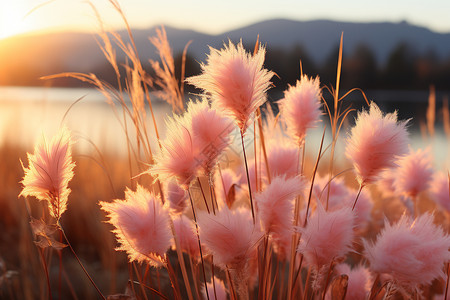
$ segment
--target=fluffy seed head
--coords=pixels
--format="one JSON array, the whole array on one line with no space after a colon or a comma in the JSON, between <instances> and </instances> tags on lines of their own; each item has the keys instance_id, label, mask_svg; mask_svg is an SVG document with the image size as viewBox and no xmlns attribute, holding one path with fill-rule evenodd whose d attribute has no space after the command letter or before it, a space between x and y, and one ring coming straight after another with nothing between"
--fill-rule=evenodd
<instances>
[{"instance_id":1,"label":"fluffy seed head","mask_svg":"<svg viewBox=\"0 0 450 300\"><path fill-rule=\"evenodd\" d=\"M33 196L40 200L44 200L48 201L49 210L51 215L58 220L66 209L68 197L71 191L68 187L69 181L73 178L74 174L73 170L75 164L72 160L71 145L72 147L71 135L67 128L63 127L51 140L48 145L44 139L35 146L34 154L27 154L28 158L28 168L23 167L25 174L22 181L23 189L19 196Z\"/></svg>"},{"instance_id":2,"label":"fluffy seed head","mask_svg":"<svg viewBox=\"0 0 450 300\"><path fill-rule=\"evenodd\" d=\"M250 211L246 209L231 210L224 206L220 211L216 212L216 216L205 213L200 213L198 217L199 230L201 241L206 247L209 252L214 255L214 260L220 267L237 267L246 265L253 251L255 250L261 235L253 223Z\"/></svg>"},{"instance_id":3,"label":"fluffy seed head","mask_svg":"<svg viewBox=\"0 0 450 300\"><path fill-rule=\"evenodd\" d=\"M304 255L305 261L317 271L324 265L329 265L332 261L345 255L350 250L354 235L353 231L354 217L353 213L350 208L344 208L333 211L326 211L319 201L316 211L308 220L307 227L298 229L302 234L297 251Z\"/></svg>"},{"instance_id":4,"label":"fluffy seed head","mask_svg":"<svg viewBox=\"0 0 450 300\"><path fill-rule=\"evenodd\" d=\"M177 179L179 185L183 187L183 189L187 189L195 177L200 165L196 155L191 132L191 123L184 118L176 115L174 118L168 118L166 122L167 132L166 138L161 143L162 147L161 152L154 156L155 164L147 172L164 182L174 177Z\"/></svg>"},{"instance_id":5,"label":"fluffy seed head","mask_svg":"<svg viewBox=\"0 0 450 300\"><path fill-rule=\"evenodd\" d=\"M251 54L246 52L241 42L236 46L230 41L228 45L224 45L224 49L220 50L210 48L210 53L207 58L207 64L201 64L202 74L200 75L188 78L187 82L203 90L211 95L214 106L231 116L235 121L242 132L245 132L252 114L253 114L258 107L266 101L266 92L270 85L270 80L274 73L263 68L265 53L265 49L261 46L256 54L252 56Z\"/></svg>"},{"instance_id":6,"label":"fluffy seed head","mask_svg":"<svg viewBox=\"0 0 450 300\"><path fill-rule=\"evenodd\" d=\"M296 176L298 172L299 161L299 157L298 146L291 145L285 144L275 144L276 141L274 141L269 144L267 156L269 167L270 177L273 178L277 176L286 176L287 178ZM263 165L262 169L267 178L267 170Z\"/></svg>"},{"instance_id":7,"label":"fluffy seed head","mask_svg":"<svg viewBox=\"0 0 450 300\"><path fill-rule=\"evenodd\" d=\"M259 217L264 230L273 238L276 252L282 257L289 257L291 243L291 239L293 232L294 204L294 199L304 191L304 184L299 177L295 177L287 179L284 177L274 177L271 184L267 186L265 190L255 196Z\"/></svg>"},{"instance_id":8,"label":"fluffy seed head","mask_svg":"<svg viewBox=\"0 0 450 300\"><path fill-rule=\"evenodd\" d=\"M168 201L169 208L171 213L175 215L180 214L182 214L187 207L188 203L187 202L188 196L187 191L183 189L173 180L167 184L166 188L167 194L166 193L166 198Z\"/></svg>"},{"instance_id":9,"label":"fluffy seed head","mask_svg":"<svg viewBox=\"0 0 450 300\"><path fill-rule=\"evenodd\" d=\"M287 126L288 133L296 139L299 144L305 137L307 129L315 127L316 123L319 122L321 113L321 91L319 78L312 79L305 75L304 74L295 86L289 86L288 90L284 92L284 99L280 100L280 107L283 118Z\"/></svg>"},{"instance_id":10,"label":"fluffy seed head","mask_svg":"<svg viewBox=\"0 0 450 300\"><path fill-rule=\"evenodd\" d=\"M387 198L395 196L397 194L397 190L395 188L395 183L397 175L396 172L396 168L390 168L381 172L376 185L379 190L382 194L383 196Z\"/></svg>"},{"instance_id":11,"label":"fluffy seed head","mask_svg":"<svg viewBox=\"0 0 450 300\"><path fill-rule=\"evenodd\" d=\"M396 177L394 184L397 191L400 194L414 198L421 192L427 189L433 173L432 162L432 158L430 153L430 149L414 151L411 149L409 154L400 158L397 162Z\"/></svg>"},{"instance_id":12,"label":"fluffy seed head","mask_svg":"<svg viewBox=\"0 0 450 300\"><path fill-rule=\"evenodd\" d=\"M436 202L439 206L446 210L450 212L450 194L449 179L448 175L442 172L437 172L433 175L432 184L431 182L430 192L432 200Z\"/></svg>"},{"instance_id":13,"label":"fluffy seed head","mask_svg":"<svg viewBox=\"0 0 450 300\"><path fill-rule=\"evenodd\" d=\"M378 236L375 243L364 242L365 250L365 256L370 263L370 268L374 271L380 274L386 273L391 275L398 284L405 287L413 289L422 284L430 284L436 278L440 278L444 276L443 269L445 264L450 258L450 238L441 228L434 225L432 215L425 213L414 220L404 215L398 222L392 225L385 221L385 227Z\"/></svg>"},{"instance_id":14,"label":"fluffy seed head","mask_svg":"<svg viewBox=\"0 0 450 300\"><path fill-rule=\"evenodd\" d=\"M318 177L315 181L313 190L314 194L321 202L325 208L328 196L328 210L332 211L339 209L352 207L357 194L357 191L346 186L341 178L336 177L329 181L328 177ZM373 203L370 193L366 190L363 189L360 194L354 210L355 217L354 222L355 227L362 229L370 220ZM328 193L328 188L330 189L329 194Z\"/></svg>"},{"instance_id":15,"label":"fluffy seed head","mask_svg":"<svg viewBox=\"0 0 450 300\"><path fill-rule=\"evenodd\" d=\"M160 198L139 185L135 192L128 189L125 192L125 200L114 200L114 202L100 202L100 206L107 214L110 223L115 227L112 231L121 245L115 249L127 252L130 262L135 260L139 262L145 261L152 265L157 267L161 265L162 261L161 257L165 256L166 251L170 248L172 236L169 225L170 219L168 211L161 203Z\"/></svg>"},{"instance_id":16,"label":"fluffy seed head","mask_svg":"<svg viewBox=\"0 0 450 300\"><path fill-rule=\"evenodd\" d=\"M198 258L200 254L199 253L199 248L197 238L193 221L184 215L180 215L179 217L174 218L173 222L176 235L179 241L180 246L182 251L184 251L194 258ZM172 245L174 247L176 246Z\"/></svg>"},{"instance_id":17,"label":"fluffy seed head","mask_svg":"<svg viewBox=\"0 0 450 300\"><path fill-rule=\"evenodd\" d=\"M217 162L219 156L230 143L231 141L230 134L234 127L231 119L225 117L221 115L215 110L211 109L206 99L203 99L202 101L194 103L195 102L190 102L187 109L186 118L189 118L192 128L192 137L197 155L197 159L200 163L202 167L203 175L210 176L211 173Z\"/></svg>"},{"instance_id":18,"label":"fluffy seed head","mask_svg":"<svg viewBox=\"0 0 450 300\"><path fill-rule=\"evenodd\" d=\"M355 125L351 130L350 136L347 138L346 155L348 159L352 162L360 184L367 184L373 182L382 170L395 166L395 159L400 156L408 152L408 134L406 129L407 121L397 122L397 113L389 113L384 116L376 104L371 102L369 111L363 111L358 113Z\"/></svg>"}]
</instances>

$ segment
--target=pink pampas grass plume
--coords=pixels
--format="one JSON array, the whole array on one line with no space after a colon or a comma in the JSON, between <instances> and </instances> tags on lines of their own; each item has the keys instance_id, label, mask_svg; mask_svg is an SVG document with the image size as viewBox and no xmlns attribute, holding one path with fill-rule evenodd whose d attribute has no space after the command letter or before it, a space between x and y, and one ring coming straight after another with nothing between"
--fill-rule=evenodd
<instances>
[{"instance_id":1,"label":"pink pampas grass plume","mask_svg":"<svg viewBox=\"0 0 450 300\"><path fill-rule=\"evenodd\" d=\"M209 283L207 283L207 291L209 298L209 299L226 300L227 300L227 290L226 290L224 282L216 277L214 277L215 292L214 289L213 282ZM204 289L203 292L206 298L206 292Z\"/></svg>"},{"instance_id":2,"label":"pink pampas grass plume","mask_svg":"<svg viewBox=\"0 0 450 300\"><path fill-rule=\"evenodd\" d=\"M299 164L299 152L298 147L282 143L277 143L278 141L274 140L269 144L267 156L269 166L270 178L273 178L277 176L285 176L288 178L294 177L298 174ZM266 168L262 165L262 170L267 178L267 172Z\"/></svg>"},{"instance_id":3,"label":"pink pampas grass plume","mask_svg":"<svg viewBox=\"0 0 450 300\"><path fill-rule=\"evenodd\" d=\"M186 209L188 205L187 198L188 200L188 193L182 188L173 180L167 184L166 189L166 198L168 201L169 208L171 213L175 215L182 214Z\"/></svg>"},{"instance_id":4,"label":"pink pampas grass plume","mask_svg":"<svg viewBox=\"0 0 450 300\"><path fill-rule=\"evenodd\" d=\"M313 192L316 197L321 200L323 206L326 207L327 199L328 197L328 210L332 211L343 208L351 208L356 197L357 191L346 186L342 179L338 177L336 177L329 181L328 177L317 177L314 184ZM363 229L369 222L371 218L371 213L373 206L372 198L370 192L362 190L360 194L354 210L355 216L354 224L356 228ZM328 189L330 190L328 195Z\"/></svg>"},{"instance_id":5,"label":"pink pampas grass plume","mask_svg":"<svg viewBox=\"0 0 450 300\"><path fill-rule=\"evenodd\" d=\"M176 236L178 237L181 250L187 253L194 258L199 258L200 256L196 231L193 221L184 215L180 215L179 217L174 218L173 222ZM176 247L172 244L172 248Z\"/></svg>"},{"instance_id":6,"label":"pink pampas grass plume","mask_svg":"<svg viewBox=\"0 0 450 300\"><path fill-rule=\"evenodd\" d=\"M297 251L304 255L305 261L308 265L312 267L316 275L315 286L319 286L322 279L322 275L327 271L329 266L337 259L342 258L347 252L351 250L352 243L354 236L353 228L354 220L354 214L349 207L340 209L333 211L325 211L324 207L318 201L317 209L308 220L308 222L305 228L299 228L301 235Z\"/></svg>"},{"instance_id":7,"label":"pink pampas grass plume","mask_svg":"<svg viewBox=\"0 0 450 300\"><path fill-rule=\"evenodd\" d=\"M448 212L450 212L450 193L449 180L448 175L442 172L436 172L433 176L431 183L430 192L431 199L441 207Z\"/></svg>"},{"instance_id":8,"label":"pink pampas grass plume","mask_svg":"<svg viewBox=\"0 0 450 300\"><path fill-rule=\"evenodd\" d=\"M442 229L433 224L433 215L426 213L413 220L405 215L396 223L392 225L385 221L385 227L378 236L375 243L371 243L364 241L365 253L364 255L370 263L370 269L379 274L388 274L392 276L394 283L411 291L413 291L421 285L431 284L434 279L444 277L443 269L445 264L450 258L450 237L444 233Z\"/></svg>"},{"instance_id":9,"label":"pink pampas grass plume","mask_svg":"<svg viewBox=\"0 0 450 300\"><path fill-rule=\"evenodd\" d=\"M294 210L294 199L303 192L305 185L299 177L295 177L287 179L283 176L273 178L272 182L268 185L264 191L256 195L255 199L258 207L258 213L262 226L266 233L270 235L273 239L276 252L279 253L282 258L286 258L290 256L291 240L293 232Z\"/></svg>"},{"instance_id":10,"label":"pink pampas grass plume","mask_svg":"<svg viewBox=\"0 0 450 300\"><path fill-rule=\"evenodd\" d=\"M192 135L190 131L191 123L185 118L176 115L174 118L168 118L166 122L167 132L167 136L161 143L162 148L160 152L154 156L155 163L147 172L162 181L166 181L175 177L179 185L186 190L195 178L200 166L192 139Z\"/></svg>"},{"instance_id":11,"label":"pink pampas grass plume","mask_svg":"<svg viewBox=\"0 0 450 300\"><path fill-rule=\"evenodd\" d=\"M210 53L207 58L207 64L201 64L202 74L197 76L187 78L187 82L201 89L210 94L214 106L225 112L233 118L243 134L245 132L252 114L253 114L258 107L266 101L266 92L271 84L270 80L274 73L263 68L265 53L265 48L260 46L258 52L253 56L245 51L241 41L236 47L230 40L228 45L224 45L224 49L220 50L210 48Z\"/></svg>"},{"instance_id":12,"label":"pink pampas grass plume","mask_svg":"<svg viewBox=\"0 0 450 300\"><path fill-rule=\"evenodd\" d=\"M320 116L322 113L320 109L321 105L321 91L319 78L312 79L305 75L302 75L301 80L297 80L296 86L290 86L284 93L284 99L280 100L280 106L281 114L287 126L288 133L296 139L299 145L304 140L307 129L315 127L316 123L320 121Z\"/></svg>"},{"instance_id":13,"label":"pink pampas grass plume","mask_svg":"<svg viewBox=\"0 0 450 300\"><path fill-rule=\"evenodd\" d=\"M27 154L28 160L28 168L23 167L25 174L22 181L23 189L18 196L33 196L40 200L47 200L49 209L51 215L58 221L67 208L67 203L68 197L71 191L68 187L69 181L73 178L74 174L73 170L75 164L72 160L72 156L71 145L72 147L71 135L67 128L63 127L51 140L48 145L44 139L35 146L34 154Z\"/></svg>"},{"instance_id":14,"label":"pink pampas grass plume","mask_svg":"<svg viewBox=\"0 0 450 300\"><path fill-rule=\"evenodd\" d=\"M120 245L116 250L125 251L128 255L130 262L135 260L139 262L147 261L150 265L157 267L161 266L165 259L165 254L171 245L172 235L170 228L170 219L168 211L161 203L160 198L139 185L135 192L128 189L125 192L125 200L114 200L114 202L100 202L100 206L107 214L110 223L115 227L112 231L115 235Z\"/></svg>"},{"instance_id":15,"label":"pink pampas grass plume","mask_svg":"<svg viewBox=\"0 0 450 300\"><path fill-rule=\"evenodd\" d=\"M393 197L397 195L397 191L395 187L396 176L396 169L394 168L390 168L381 172L376 185L378 189L382 194L385 198Z\"/></svg>"},{"instance_id":16,"label":"pink pampas grass plume","mask_svg":"<svg viewBox=\"0 0 450 300\"><path fill-rule=\"evenodd\" d=\"M347 157L353 164L357 177L358 182L363 186L374 181L382 170L395 166L395 160L400 156L408 152L408 135L406 127L407 121L398 122L396 112L384 115L380 110L376 104L371 102L369 111L362 111L358 113L355 125L351 130L350 135L347 139L347 145L345 151Z\"/></svg>"},{"instance_id":17,"label":"pink pampas grass plume","mask_svg":"<svg viewBox=\"0 0 450 300\"><path fill-rule=\"evenodd\" d=\"M216 166L218 158L229 144L231 143L230 134L234 127L231 119L225 117L221 115L215 110L211 109L206 98L201 101L195 103L191 101L188 105L186 116L190 121L192 128L192 138L198 154L198 159L203 170L202 175L210 176L214 167Z\"/></svg>"},{"instance_id":18,"label":"pink pampas grass plume","mask_svg":"<svg viewBox=\"0 0 450 300\"><path fill-rule=\"evenodd\" d=\"M433 174L432 159L430 149L414 151L411 149L409 154L400 158L397 162L396 179L394 182L395 187L398 193L408 197L415 198L419 193L427 190Z\"/></svg>"},{"instance_id":19,"label":"pink pampas grass plume","mask_svg":"<svg viewBox=\"0 0 450 300\"><path fill-rule=\"evenodd\" d=\"M225 265L237 267L242 263L245 263L250 256L250 253L255 250L261 235L261 234L252 222L252 218L249 209L242 209L232 210L225 207L217 212L215 216L203 212L199 213L198 219L200 236L202 242L214 257L214 261L220 266L224 267Z\"/></svg>"},{"instance_id":20,"label":"pink pampas grass plume","mask_svg":"<svg viewBox=\"0 0 450 300\"><path fill-rule=\"evenodd\" d=\"M251 212L247 209L242 208L235 210L231 210L224 206L215 216L203 212L199 214L198 219L200 237L203 244L214 258L214 262L221 268L230 270L233 282L239 295L244 298L247 294L249 276L249 264L254 255L262 235L253 222Z\"/></svg>"}]
</instances>

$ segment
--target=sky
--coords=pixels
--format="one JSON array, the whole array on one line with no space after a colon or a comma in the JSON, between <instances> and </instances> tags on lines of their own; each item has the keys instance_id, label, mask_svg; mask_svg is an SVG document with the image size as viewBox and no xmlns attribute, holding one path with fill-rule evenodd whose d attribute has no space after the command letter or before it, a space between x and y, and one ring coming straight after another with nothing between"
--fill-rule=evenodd
<instances>
[{"instance_id":1,"label":"sky","mask_svg":"<svg viewBox=\"0 0 450 300\"><path fill-rule=\"evenodd\" d=\"M406 21L412 24L427 27L434 31L450 33L450 0L444 0L369 0L311 0L307 1L299 0L175 0L115 0L120 4L131 26L137 28L145 28L163 24L183 28L191 29L210 34L217 34L261 21L274 18L284 18L296 20L328 19L333 20L357 22L380 22L384 21L397 22ZM87 0L0 0L0 39L17 34L28 33L34 31L58 31L65 30L97 32L98 26L94 12ZM123 27L123 22L108 0L90 0L106 24L112 29L118 29Z\"/></svg>"}]
</instances>

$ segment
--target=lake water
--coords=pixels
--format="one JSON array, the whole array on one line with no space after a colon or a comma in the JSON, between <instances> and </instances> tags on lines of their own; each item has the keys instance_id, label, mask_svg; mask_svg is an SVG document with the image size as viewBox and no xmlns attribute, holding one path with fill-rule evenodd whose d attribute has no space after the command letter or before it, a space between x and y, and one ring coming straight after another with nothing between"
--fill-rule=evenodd
<instances>
[{"instance_id":1,"label":"lake water","mask_svg":"<svg viewBox=\"0 0 450 300\"><path fill-rule=\"evenodd\" d=\"M112 106L107 103L105 97L99 92L94 89L84 88L52 88L30 87L0 87L0 143L18 144L31 151L35 143L43 134L49 138L56 132L65 116L64 122L73 133L77 141L76 144L77 150L89 152L94 149L88 140L94 143L103 151L120 154L126 153L126 140L122 126L123 122L123 115L119 105L116 105L117 117ZM424 141L418 130L419 119L424 117L428 92L376 91L365 92L369 98L375 100L384 111L392 111L397 108L401 118L407 118L414 117L411 138L412 147L416 149L430 146L436 159L436 164L450 166L450 155L448 142L437 115L436 138ZM152 96L154 110L161 135L164 135L164 118L171 113L170 106ZM321 128L311 132L308 143L312 149L317 149L321 135ZM151 139L156 140L149 111L147 113L147 125ZM360 105L364 99L356 94L348 100ZM442 95L438 93L436 100L441 101ZM81 101L71 106L75 101L83 97ZM345 136L344 131L341 136L341 142ZM132 125L128 118L127 125ZM343 144L339 150L343 152Z\"/></svg>"},{"instance_id":2,"label":"lake water","mask_svg":"<svg viewBox=\"0 0 450 300\"><path fill-rule=\"evenodd\" d=\"M8 143L22 145L30 149L43 134L48 137L52 136L63 122L73 133L77 141L76 148L83 151L92 148L87 140L94 142L100 149L115 153L124 153L126 149L125 136L122 128L123 120L123 113L120 105L112 106L107 103L105 97L95 89L77 88L48 88L26 87L0 87L0 144ZM163 124L164 116L170 112L170 107L162 101L154 101L153 105L158 123ZM153 128L150 118L147 118L149 129ZM154 138L153 130L150 130L150 137ZM74 104L82 96L82 100ZM126 119L129 127L130 120Z\"/></svg>"}]
</instances>

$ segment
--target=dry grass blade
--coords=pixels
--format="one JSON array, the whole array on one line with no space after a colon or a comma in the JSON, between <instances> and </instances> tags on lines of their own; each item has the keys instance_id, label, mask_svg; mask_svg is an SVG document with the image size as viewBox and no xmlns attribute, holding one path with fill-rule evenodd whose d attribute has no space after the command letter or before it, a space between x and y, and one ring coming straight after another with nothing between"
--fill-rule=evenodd
<instances>
[{"instance_id":1,"label":"dry grass blade","mask_svg":"<svg viewBox=\"0 0 450 300\"><path fill-rule=\"evenodd\" d=\"M339 276L334 279L331 285L331 299L342 300L344 300L346 296L347 292L348 284L348 276L344 274Z\"/></svg>"},{"instance_id":2,"label":"dry grass blade","mask_svg":"<svg viewBox=\"0 0 450 300\"><path fill-rule=\"evenodd\" d=\"M435 88L432 84L430 87L430 91L428 101L428 105L426 114L427 124L427 129L430 136L430 137L434 137L434 131L435 119L436 99L436 95Z\"/></svg>"},{"instance_id":3,"label":"dry grass blade","mask_svg":"<svg viewBox=\"0 0 450 300\"><path fill-rule=\"evenodd\" d=\"M171 48L168 41L166 32L163 26L162 28L156 30L157 37L150 37L150 42L155 46L159 54L162 66L156 61L150 59L150 63L155 72L156 76L153 83L158 87L162 89L162 92L158 93L161 97L171 105L173 110L179 112L183 110L183 97L182 90L183 82L179 83L175 75L175 65ZM185 48L183 56L185 57L186 49L188 48Z\"/></svg>"}]
</instances>

